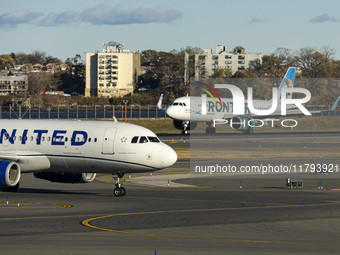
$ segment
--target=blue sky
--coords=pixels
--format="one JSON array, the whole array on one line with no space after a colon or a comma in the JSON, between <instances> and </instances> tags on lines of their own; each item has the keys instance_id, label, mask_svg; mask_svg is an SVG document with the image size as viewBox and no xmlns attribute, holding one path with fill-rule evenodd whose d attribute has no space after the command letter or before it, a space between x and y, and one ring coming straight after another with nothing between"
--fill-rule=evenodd
<instances>
[{"instance_id":1,"label":"blue sky","mask_svg":"<svg viewBox=\"0 0 340 255\"><path fill-rule=\"evenodd\" d=\"M336 50L335 58L340 60L340 1L333 0L315 1L296 0L276 1L262 0L226 1L212 0L208 1L180 0L164 1L160 0L130 1L106 0L100 1L82 0L77 1L73 0L43 1L38 0L26 1L11 0L2 2L0 6L0 54L8 54L12 52L18 52L31 53L36 50L43 51L64 61L67 57L73 57L79 53L84 60L84 53L102 49L102 43L110 41L124 42L126 48L132 51L152 49L162 51L179 50L188 46L215 49L216 44L228 45L229 51L239 45L244 46L247 52L252 53L271 54L278 46L296 50L302 47L317 47L328 46Z\"/></svg>"}]
</instances>

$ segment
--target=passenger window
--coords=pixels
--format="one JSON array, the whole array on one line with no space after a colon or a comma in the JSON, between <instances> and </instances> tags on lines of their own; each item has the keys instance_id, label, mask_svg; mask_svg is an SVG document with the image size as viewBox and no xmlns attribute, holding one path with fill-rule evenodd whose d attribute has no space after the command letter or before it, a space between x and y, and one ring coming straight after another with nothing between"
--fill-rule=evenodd
<instances>
[{"instance_id":1,"label":"passenger window","mask_svg":"<svg viewBox=\"0 0 340 255\"><path fill-rule=\"evenodd\" d=\"M97 142L97 138L96 139L95 137L94 142Z\"/></svg>"},{"instance_id":2,"label":"passenger window","mask_svg":"<svg viewBox=\"0 0 340 255\"><path fill-rule=\"evenodd\" d=\"M185 102L184 104L183 102L183 106L186 106Z\"/></svg>"},{"instance_id":3,"label":"passenger window","mask_svg":"<svg viewBox=\"0 0 340 255\"><path fill-rule=\"evenodd\" d=\"M66 138L65 136L65 142L69 141L68 140L67 136Z\"/></svg>"},{"instance_id":4,"label":"passenger window","mask_svg":"<svg viewBox=\"0 0 340 255\"><path fill-rule=\"evenodd\" d=\"M91 142L91 138L89 138L88 141Z\"/></svg>"},{"instance_id":5,"label":"passenger window","mask_svg":"<svg viewBox=\"0 0 340 255\"><path fill-rule=\"evenodd\" d=\"M144 136L142 136L139 141L139 143L147 143L148 141L146 137Z\"/></svg>"},{"instance_id":6,"label":"passenger window","mask_svg":"<svg viewBox=\"0 0 340 255\"><path fill-rule=\"evenodd\" d=\"M156 137L148 137L149 141L152 142L160 142L158 138Z\"/></svg>"},{"instance_id":7,"label":"passenger window","mask_svg":"<svg viewBox=\"0 0 340 255\"><path fill-rule=\"evenodd\" d=\"M131 143L137 143L139 137L137 136L136 136L132 138Z\"/></svg>"}]
</instances>

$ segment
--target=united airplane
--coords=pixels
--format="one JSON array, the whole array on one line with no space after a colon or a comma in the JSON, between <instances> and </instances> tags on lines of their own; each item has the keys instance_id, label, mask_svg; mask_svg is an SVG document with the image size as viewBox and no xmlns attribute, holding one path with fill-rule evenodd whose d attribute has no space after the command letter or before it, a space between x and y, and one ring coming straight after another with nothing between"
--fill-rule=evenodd
<instances>
[{"instance_id":1,"label":"united airplane","mask_svg":"<svg viewBox=\"0 0 340 255\"><path fill-rule=\"evenodd\" d=\"M115 196L125 196L126 190L122 185L121 178L127 173L145 172L159 170L173 165L177 159L177 154L172 148L160 141L158 137L151 131L143 127L131 124L109 121L71 121L49 120L0 120L0 188L5 191L17 191L22 173L33 173L35 177L53 182L70 183L88 183L93 181L98 173L111 173L115 175L116 184L113 192Z\"/></svg>"}]
</instances>

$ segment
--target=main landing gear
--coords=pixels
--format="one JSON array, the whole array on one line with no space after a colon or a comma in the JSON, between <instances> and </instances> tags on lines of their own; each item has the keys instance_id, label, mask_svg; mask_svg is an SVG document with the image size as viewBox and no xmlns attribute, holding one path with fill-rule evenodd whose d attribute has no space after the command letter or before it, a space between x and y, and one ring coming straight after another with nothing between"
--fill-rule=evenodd
<instances>
[{"instance_id":1,"label":"main landing gear","mask_svg":"<svg viewBox=\"0 0 340 255\"><path fill-rule=\"evenodd\" d=\"M123 178L124 174L122 173L117 173L117 177L113 176L113 179L114 177L116 187L114 188L113 193L116 196L125 196L126 192L126 189L122 186L120 185L122 185L121 178Z\"/></svg>"},{"instance_id":2,"label":"main landing gear","mask_svg":"<svg viewBox=\"0 0 340 255\"><path fill-rule=\"evenodd\" d=\"M206 134L215 134L216 132L216 128L214 127L212 127L212 123L211 122L207 122L205 123L209 126L206 128Z\"/></svg>"}]
</instances>

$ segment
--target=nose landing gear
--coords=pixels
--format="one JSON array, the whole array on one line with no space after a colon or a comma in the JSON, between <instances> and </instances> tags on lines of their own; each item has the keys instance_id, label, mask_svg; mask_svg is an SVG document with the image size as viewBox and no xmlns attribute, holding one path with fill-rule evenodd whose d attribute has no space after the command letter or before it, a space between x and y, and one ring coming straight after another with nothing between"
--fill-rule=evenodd
<instances>
[{"instance_id":1,"label":"nose landing gear","mask_svg":"<svg viewBox=\"0 0 340 255\"><path fill-rule=\"evenodd\" d=\"M113 178L114 178L116 187L114 188L113 193L116 196L125 196L126 192L126 190L122 185L121 177L122 179L124 175L123 173L117 173L116 178L114 175Z\"/></svg>"}]
</instances>

